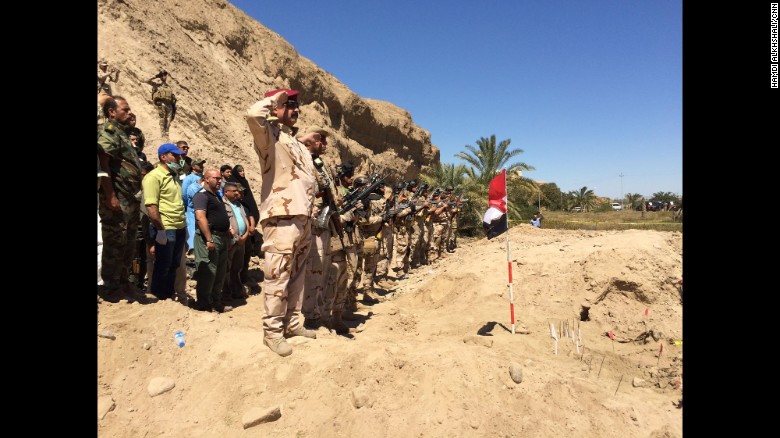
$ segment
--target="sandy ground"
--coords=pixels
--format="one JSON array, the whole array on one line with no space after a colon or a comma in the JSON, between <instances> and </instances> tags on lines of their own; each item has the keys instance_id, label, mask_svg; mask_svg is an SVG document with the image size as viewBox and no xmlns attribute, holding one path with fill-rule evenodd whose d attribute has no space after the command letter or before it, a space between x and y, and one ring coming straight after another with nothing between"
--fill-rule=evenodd
<instances>
[{"instance_id":1,"label":"sandy ground","mask_svg":"<svg viewBox=\"0 0 780 438\"><path fill-rule=\"evenodd\" d=\"M98 332L110 332L115 339L98 336L98 435L102 437L232 437L255 436L284 437L682 437L682 411L673 404L682 398L682 298L676 282L682 278L682 234L634 230L601 232L537 229L524 224L510 230L516 333L511 332L505 237L462 243L457 252L434 264L415 270L378 304L362 307L349 336L340 336L320 328L317 339L291 338L294 354L282 359L262 344L262 295L252 295L232 312L221 314L198 312L172 301L148 303L98 303ZM149 390L162 381L174 388L153 397ZM244 423L270 412L270 420L244 429ZM186 347L175 346L173 336L178 330L185 332ZM556 355L551 323L559 337Z\"/></svg>"}]
</instances>

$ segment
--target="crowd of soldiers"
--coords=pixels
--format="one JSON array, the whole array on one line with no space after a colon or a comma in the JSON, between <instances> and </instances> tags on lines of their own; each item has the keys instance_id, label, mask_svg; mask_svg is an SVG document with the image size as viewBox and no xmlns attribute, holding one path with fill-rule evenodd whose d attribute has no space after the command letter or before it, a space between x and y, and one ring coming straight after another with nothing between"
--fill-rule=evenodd
<instances>
[{"instance_id":1,"label":"crowd of soldiers","mask_svg":"<svg viewBox=\"0 0 780 438\"><path fill-rule=\"evenodd\" d=\"M370 306L383 299L378 290L390 291L414 269L434 262L457 248L457 218L464 201L450 187L432 188L415 180L390 183L379 175L355 175L355 166L350 160L333 166L323 158L330 132L321 128L310 129L300 136L295 126L299 114L298 91L284 88L268 92L246 112L263 178L256 203L241 166L205 169L204 160L189 159L187 141L159 145L156 166L146 160L142 135L126 99L101 86L99 74L99 104L105 121L98 126L98 275L99 297L121 296L142 300L147 290L159 300L178 300L197 310L223 312L233 310L224 302L247 299L247 272L251 255L263 260L264 344L282 357L293 353L285 338L298 335L316 339L316 330L322 327L342 335L350 333L344 320L354 320L359 305ZM195 264L197 300L193 301L186 290L185 266ZM234 256L237 246L248 248ZM155 262L144 263L142 253Z\"/></svg>"},{"instance_id":2,"label":"crowd of soldiers","mask_svg":"<svg viewBox=\"0 0 780 438\"><path fill-rule=\"evenodd\" d=\"M397 282L408 278L409 271L432 263L448 254L456 251L457 217L463 201L453 193L453 187L430 189L429 184L420 184L416 179L388 184L378 175L370 177L364 175L354 176L354 164L349 162L333 167L326 166L321 155L326 136L323 130L318 130L321 140L310 140L305 136L303 141L309 148L318 171L318 191L312 216L312 241L306 268L306 279L302 310L306 328L315 330L323 326L340 334L349 333L342 319L352 319L359 302L370 306L383 300L377 289L387 292L396 288ZM353 208L340 216L338 210L345 210Z\"/></svg>"}]
</instances>

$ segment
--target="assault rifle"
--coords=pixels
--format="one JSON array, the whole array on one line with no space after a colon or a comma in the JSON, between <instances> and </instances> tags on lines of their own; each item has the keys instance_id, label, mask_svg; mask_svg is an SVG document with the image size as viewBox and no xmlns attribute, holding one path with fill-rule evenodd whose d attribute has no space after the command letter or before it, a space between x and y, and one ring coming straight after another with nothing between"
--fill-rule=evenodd
<instances>
[{"instance_id":1,"label":"assault rifle","mask_svg":"<svg viewBox=\"0 0 780 438\"><path fill-rule=\"evenodd\" d=\"M385 212L383 216L383 222L389 222L389 220L395 218L396 215L408 207L412 209L411 213L406 216L405 219L411 219L415 210L415 204L407 202L408 203L396 203L392 209L388 207Z\"/></svg>"},{"instance_id":2,"label":"assault rifle","mask_svg":"<svg viewBox=\"0 0 780 438\"><path fill-rule=\"evenodd\" d=\"M413 214L418 210L423 208L426 201L431 207L435 202L428 200L415 202L409 201L403 203L399 203L395 205L393 209L389 209L386 214L390 217L392 217L396 215L403 210L407 208L411 208L411 213Z\"/></svg>"},{"instance_id":3,"label":"assault rifle","mask_svg":"<svg viewBox=\"0 0 780 438\"><path fill-rule=\"evenodd\" d=\"M313 160L316 168L325 182L323 189L323 200L324 204L322 209L315 222L315 226L321 229L327 229L332 222L343 247L344 247L343 234L344 227L339 216L334 214L337 209L335 202L335 197L331 189L331 180L324 168L324 162L318 157Z\"/></svg>"},{"instance_id":4,"label":"assault rifle","mask_svg":"<svg viewBox=\"0 0 780 438\"><path fill-rule=\"evenodd\" d=\"M347 194L344 198L345 203L337 214L342 215L357 207L359 203L369 200L369 196L376 191L377 187L379 187L386 177L380 177L376 174L372 179L371 184L365 188L357 188Z\"/></svg>"},{"instance_id":5,"label":"assault rifle","mask_svg":"<svg viewBox=\"0 0 780 438\"><path fill-rule=\"evenodd\" d=\"M451 207L454 207L462 204L469 201L469 199L459 199L455 201L451 201L447 202L447 205Z\"/></svg>"}]
</instances>

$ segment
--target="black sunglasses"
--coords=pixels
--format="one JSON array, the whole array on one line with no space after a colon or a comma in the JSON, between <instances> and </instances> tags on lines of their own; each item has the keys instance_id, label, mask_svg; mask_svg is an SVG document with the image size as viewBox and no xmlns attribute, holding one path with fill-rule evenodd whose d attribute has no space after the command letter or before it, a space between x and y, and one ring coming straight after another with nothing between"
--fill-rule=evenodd
<instances>
[{"instance_id":1,"label":"black sunglasses","mask_svg":"<svg viewBox=\"0 0 780 438\"><path fill-rule=\"evenodd\" d=\"M285 102L285 106L288 108L299 108L299 104L298 101L293 100L289 100Z\"/></svg>"}]
</instances>

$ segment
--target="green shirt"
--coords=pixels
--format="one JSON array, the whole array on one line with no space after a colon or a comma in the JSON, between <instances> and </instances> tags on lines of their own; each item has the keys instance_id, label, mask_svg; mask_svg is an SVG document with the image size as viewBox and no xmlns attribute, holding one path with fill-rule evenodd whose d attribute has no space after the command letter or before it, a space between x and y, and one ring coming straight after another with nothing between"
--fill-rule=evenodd
<instances>
[{"instance_id":1,"label":"green shirt","mask_svg":"<svg viewBox=\"0 0 780 438\"><path fill-rule=\"evenodd\" d=\"M141 190L141 170L137 154L126 132L129 127L110 120L103 124L98 133L97 139L98 147L109 156L109 168L114 189L118 195L128 199L135 199L135 195Z\"/></svg>"},{"instance_id":2,"label":"green shirt","mask_svg":"<svg viewBox=\"0 0 780 438\"><path fill-rule=\"evenodd\" d=\"M163 225L166 230L171 229L181 229L186 226L185 215L185 207L183 202L181 182L178 176L165 170L166 169L159 164L143 178L142 185L143 185L144 205L157 205Z\"/></svg>"}]
</instances>

